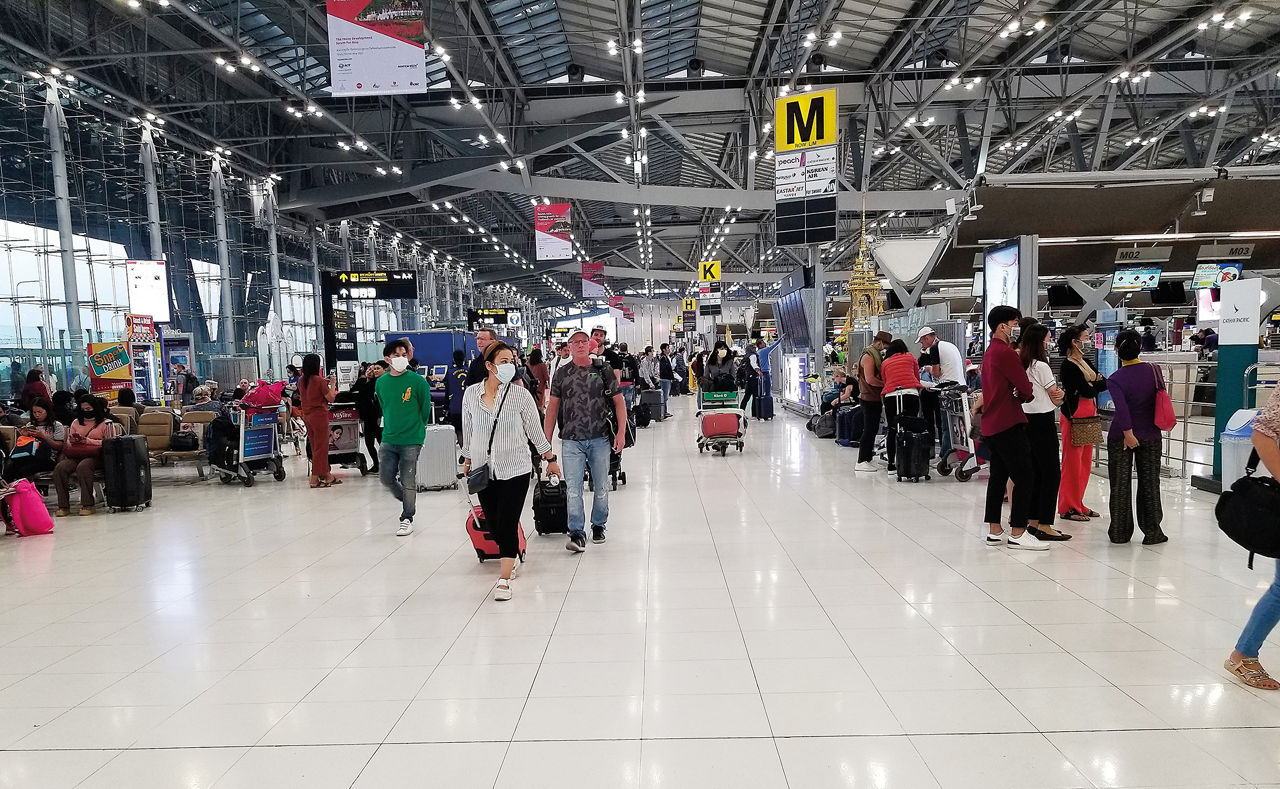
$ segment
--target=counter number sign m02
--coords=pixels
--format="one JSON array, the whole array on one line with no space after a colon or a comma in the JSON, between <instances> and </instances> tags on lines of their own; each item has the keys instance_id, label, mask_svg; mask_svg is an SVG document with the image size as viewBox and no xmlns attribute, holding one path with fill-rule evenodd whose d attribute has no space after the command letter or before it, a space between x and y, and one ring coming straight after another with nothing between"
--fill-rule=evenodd
<instances>
[{"instance_id":1,"label":"counter number sign m02","mask_svg":"<svg viewBox=\"0 0 1280 789\"><path fill-rule=\"evenodd\" d=\"M775 103L775 151L782 152L833 144L837 143L838 111L837 89L829 89L780 98Z\"/></svg>"}]
</instances>

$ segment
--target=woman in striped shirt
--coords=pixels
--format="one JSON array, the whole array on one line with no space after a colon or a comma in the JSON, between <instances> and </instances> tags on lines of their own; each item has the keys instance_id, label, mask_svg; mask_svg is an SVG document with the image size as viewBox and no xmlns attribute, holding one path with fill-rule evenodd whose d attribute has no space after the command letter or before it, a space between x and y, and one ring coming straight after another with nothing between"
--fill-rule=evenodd
<instances>
[{"instance_id":1,"label":"woman in striped shirt","mask_svg":"<svg viewBox=\"0 0 1280 789\"><path fill-rule=\"evenodd\" d=\"M499 545L501 573L494 592L494 600L511 600L511 578L515 575L519 549L519 519L529 487L533 466L529 448L530 442L548 463L549 474L561 475L550 443L543 432L540 414L532 395L521 385L512 385L516 372L515 353L511 347L500 341L491 344L483 355L488 376L481 383L468 387L463 395L462 418L464 472L470 472L472 465L489 464L490 482L478 495L488 529Z\"/></svg>"}]
</instances>

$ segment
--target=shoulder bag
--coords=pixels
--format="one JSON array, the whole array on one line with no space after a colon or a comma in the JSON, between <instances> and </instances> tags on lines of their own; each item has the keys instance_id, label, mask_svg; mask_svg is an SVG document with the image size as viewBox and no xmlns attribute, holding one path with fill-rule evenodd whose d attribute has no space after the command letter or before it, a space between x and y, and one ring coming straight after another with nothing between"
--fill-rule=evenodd
<instances>
[{"instance_id":1,"label":"shoulder bag","mask_svg":"<svg viewBox=\"0 0 1280 789\"><path fill-rule=\"evenodd\" d=\"M488 487L491 481L491 474L489 462L497 426L503 404L511 388L509 383L502 396L494 413L491 433L486 452L485 463L478 466L473 466L467 475L467 488L469 494L476 494Z\"/></svg>"},{"instance_id":2,"label":"shoulder bag","mask_svg":"<svg viewBox=\"0 0 1280 789\"><path fill-rule=\"evenodd\" d=\"M1260 460L1256 449L1251 452L1245 471L1245 476L1235 481L1230 488L1222 493L1215 508L1219 529L1231 539L1249 552L1248 565L1252 570L1254 554L1280 559L1280 483L1269 477L1254 476Z\"/></svg>"},{"instance_id":3,"label":"shoulder bag","mask_svg":"<svg viewBox=\"0 0 1280 789\"><path fill-rule=\"evenodd\" d=\"M1178 425L1171 397L1166 388L1163 377L1154 365L1150 365L1155 379L1157 388L1155 399L1154 422L1157 428L1164 432L1172 431Z\"/></svg>"},{"instance_id":4,"label":"shoulder bag","mask_svg":"<svg viewBox=\"0 0 1280 789\"><path fill-rule=\"evenodd\" d=\"M1071 427L1070 440L1073 447L1097 446L1103 443L1102 422L1101 416L1096 415L1085 417L1067 417ZM1091 369L1086 373L1085 366L1073 359L1069 360L1078 367L1085 376L1088 382L1088 375L1097 375Z\"/></svg>"}]
</instances>

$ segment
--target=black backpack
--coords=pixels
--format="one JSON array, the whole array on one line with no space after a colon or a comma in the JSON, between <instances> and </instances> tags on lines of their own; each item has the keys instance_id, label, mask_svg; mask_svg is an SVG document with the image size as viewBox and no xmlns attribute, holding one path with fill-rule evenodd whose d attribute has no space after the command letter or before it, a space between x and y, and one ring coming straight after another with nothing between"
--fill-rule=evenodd
<instances>
[{"instance_id":1,"label":"black backpack","mask_svg":"<svg viewBox=\"0 0 1280 789\"><path fill-rule=\"evenodd\" d=\"M1254 476L1259 462L1258 452L1254 449L1246 466L1246 475L1233 483L1231 489L1222 493L1215 508L1215 513L1220 530L1239 545L1249 551L1248 566L1252 570L1254 554L1280 559L1280 482L1272 478Z\"/></svg>"}]
</instances>

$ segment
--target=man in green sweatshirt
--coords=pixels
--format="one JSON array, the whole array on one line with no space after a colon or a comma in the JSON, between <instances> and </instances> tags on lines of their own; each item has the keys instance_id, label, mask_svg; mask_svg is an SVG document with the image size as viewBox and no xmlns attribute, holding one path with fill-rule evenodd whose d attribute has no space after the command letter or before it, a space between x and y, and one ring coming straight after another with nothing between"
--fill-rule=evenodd
<instances>
[{"instance_id":1,"label":"man in green sweatshirt","mask_svg":"<svg viewBox=\"0 0 1280 789\"><path fill-rule=\"evenodd\" d=\"M376 379L375 396L381 406L383 417L382 441L379 450L379 479L403 505L396 536L406 536L412 533L417 491L416 474L419 454L425 439L425 426L432 423L430 391L429 386L421 375L408 371L409 362L413 355L413 346L407 338L389 341L383 351L389 362L388 372Z\"/></svg>"}]
</instances>

